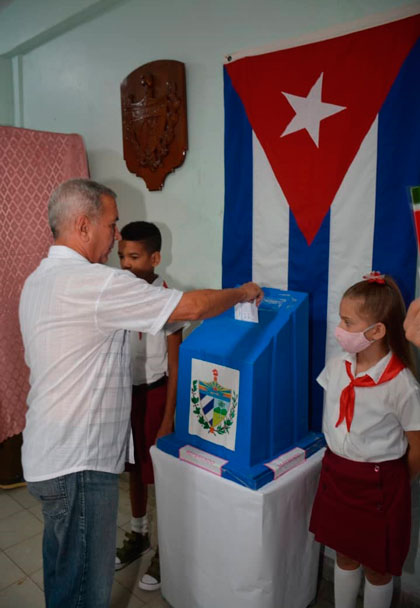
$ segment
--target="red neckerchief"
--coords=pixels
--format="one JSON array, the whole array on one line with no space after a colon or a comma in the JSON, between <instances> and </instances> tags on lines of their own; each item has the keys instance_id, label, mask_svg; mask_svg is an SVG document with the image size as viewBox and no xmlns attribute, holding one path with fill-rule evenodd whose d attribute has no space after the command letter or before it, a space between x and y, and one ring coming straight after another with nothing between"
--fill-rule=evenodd
<instances>
[{"instance_id":1,"label":"red neckerchief","mask_svg":"<svg viewBox=\"0 0 420 608\"><path fill-rule=\"evenodd\" d=\"M345 360L346 369L350 382L342 391L340 398L340 408L339 417L335 426L336 427L340 425L346 419L347 430L350 431L351 424L353 419L355 399L355 392L354 387L372 387L388 381L396 377L405 366L394 353L391 358L384 371L376 383L368 374L355 379L351 371L351 363Z\"/></svg>"}]
</instances>

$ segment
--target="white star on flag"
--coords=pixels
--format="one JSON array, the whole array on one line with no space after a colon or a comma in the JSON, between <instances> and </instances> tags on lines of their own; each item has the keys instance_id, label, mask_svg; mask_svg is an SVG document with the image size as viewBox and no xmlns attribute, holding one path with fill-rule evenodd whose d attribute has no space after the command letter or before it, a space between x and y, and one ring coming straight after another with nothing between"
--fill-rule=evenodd
<instances>
[{"instance_id":1,"label":"white star on flag","mask_svg":"<svg viewBox=\"0 0 420 608\"><path fill-rule=\"evenodd\" d=\"M280 137L290 134L303 129L306 129L316 146L319 147L319 136L320 122L324 119L346 109L346 107L323 102L321 100L323 73L321 73L318 79L312 87L307 96L303 97L284 92L282 92L295 112L295 116L290 121Z\"/></svg>"}]
</instances>

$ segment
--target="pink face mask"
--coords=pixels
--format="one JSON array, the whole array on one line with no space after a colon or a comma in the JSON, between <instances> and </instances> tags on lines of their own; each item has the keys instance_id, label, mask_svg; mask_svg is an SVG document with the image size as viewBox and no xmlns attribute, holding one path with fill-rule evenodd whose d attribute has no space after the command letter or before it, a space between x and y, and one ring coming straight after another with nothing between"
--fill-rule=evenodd
<instances>
[{"instance_id":1,"label":"pink face mask","mask_svg":"<svg viewBox=\"0 0 420 608\"><path fill-rule=\"evenodd\" d=\"M368 340L364 335L369 329L373 328L377 324L375 323L364 330L360 332L350 332L341 328L342 327L337 326L335 330L335 336L337 340L343 349L348 352L353 354L361 352L371 345L374 340Z\"/></svg>"}]
</instances>

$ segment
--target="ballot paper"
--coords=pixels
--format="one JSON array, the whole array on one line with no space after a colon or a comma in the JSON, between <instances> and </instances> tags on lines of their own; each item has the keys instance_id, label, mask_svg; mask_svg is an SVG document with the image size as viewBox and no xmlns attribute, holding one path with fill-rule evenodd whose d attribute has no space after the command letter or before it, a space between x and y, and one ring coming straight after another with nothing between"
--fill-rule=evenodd
<instances>
[{"instance_id":1,"label":"ballot paper","mask_svg":"<svg viewBox=\"0 0 420 608\"><path fill-rule=\"evenodd\" d=\"M249 302L239 303L235 305L235 319L245 321L251 322L258 323L258 308L254 300L253 302Z\"/></svg>"}]
</instances>

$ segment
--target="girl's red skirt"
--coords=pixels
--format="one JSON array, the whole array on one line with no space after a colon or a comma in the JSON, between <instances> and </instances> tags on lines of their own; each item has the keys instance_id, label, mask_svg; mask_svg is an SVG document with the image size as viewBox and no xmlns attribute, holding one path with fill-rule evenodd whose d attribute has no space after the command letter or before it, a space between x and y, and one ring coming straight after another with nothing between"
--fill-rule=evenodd
<instances>
[{"instance_id":1,"label":"girl's red skirt","mask_svg":"<svg viewBox=\"0 0 420 608\"><path fill-rule=\"evenodd\" d=\"M404 458L377 463L356 462L337 456L327 449L323 461L319 484L312 511L310 529L315 535L316 540L353 559L377 572L400 576L402 567L409 550L411 522L411 496L408 469Z\"/></svg>"}]
</instances>

